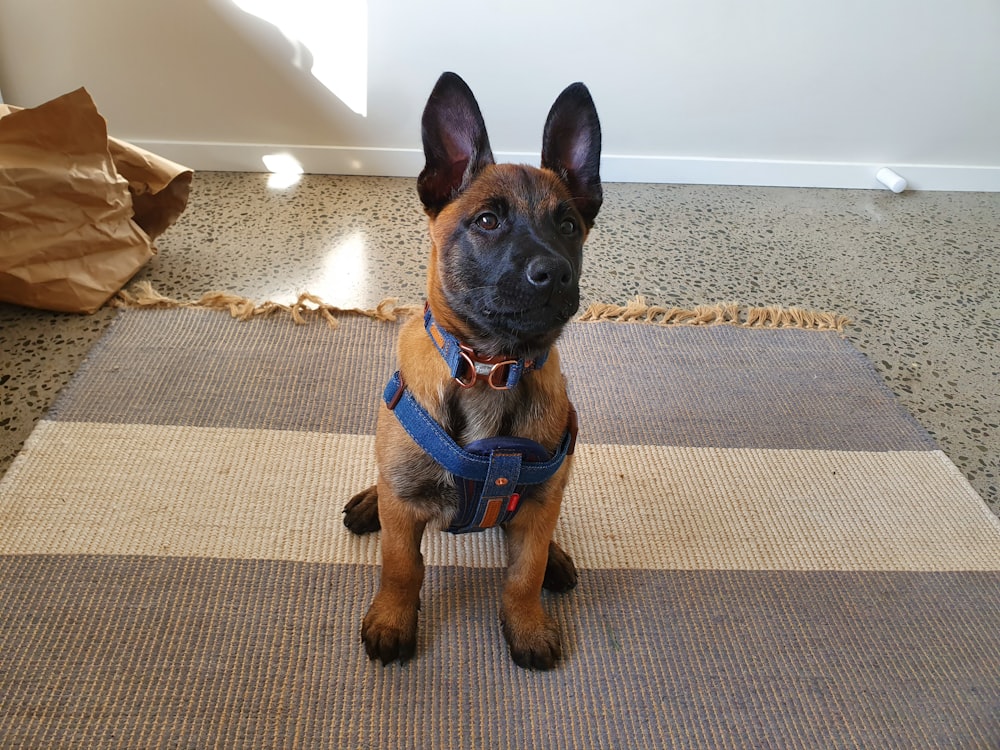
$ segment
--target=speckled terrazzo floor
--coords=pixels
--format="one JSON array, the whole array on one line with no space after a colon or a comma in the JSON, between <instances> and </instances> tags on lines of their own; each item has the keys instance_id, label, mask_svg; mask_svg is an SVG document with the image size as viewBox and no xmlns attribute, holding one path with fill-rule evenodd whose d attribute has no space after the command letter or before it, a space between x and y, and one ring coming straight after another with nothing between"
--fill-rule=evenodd
<instances>
[{"instance_id":1,"label":"speckled terrazzo floor","mask_svg":"<svg viewBox=\"0 0 1000 750\"><path fill-rule=\"evenodd\" d=\"M999 515L1000 416L1000 194L932 193L699 186L610 184L585 256L584 304L597 301L623 302L640 292L655 304L685 306L730 301L754 305L793 305L844 313L855 321L846 336L871 359L905 406L933 435L993 509ZM422 299L427 242L413 179L311 176L286 189L269 188L267 175L235 173L198 173L187 212L159 241L159 255L138 274L165 294L188 299L217 288L262 300L288 301L306 289L340 306L372 306L387 295L414 302ZM28 310L0 304L0 471L5 471L33 426L115 314L110 309L85 317Z\"/></svg>"}]
</instances>

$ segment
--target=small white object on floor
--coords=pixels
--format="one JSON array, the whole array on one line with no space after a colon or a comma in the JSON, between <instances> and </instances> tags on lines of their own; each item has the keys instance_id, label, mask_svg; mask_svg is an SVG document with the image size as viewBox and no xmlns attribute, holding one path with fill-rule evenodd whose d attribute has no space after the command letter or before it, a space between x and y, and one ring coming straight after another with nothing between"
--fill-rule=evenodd
<instances>
[{"instance_id":1,"label":"small white object on floor","mask_svg":"<svg viewBox=\"0 0 1000 750\"><path fill-rule=\"evenodd\" d=\"M884 167L879 169L875 176L878 181L894 193L902 193L907 187L907 180L891 169Z\"/></svg>"}]
</instances>

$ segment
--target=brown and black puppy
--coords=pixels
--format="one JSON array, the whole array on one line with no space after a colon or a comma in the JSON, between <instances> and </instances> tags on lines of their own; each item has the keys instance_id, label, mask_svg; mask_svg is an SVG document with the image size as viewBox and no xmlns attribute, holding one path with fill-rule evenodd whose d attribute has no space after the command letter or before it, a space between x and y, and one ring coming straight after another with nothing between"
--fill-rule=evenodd
<instances>
[{"instance_id":1,"label":"brown and black puppy","mask_svg":"<svg viewBox=\"0 0 1000 750\"><path fill-rule=\"evenodd\" d=\"M529 364L517 385L507 388L496 378L466 373L459 384L419 316L405 323L397 345L400 376L417 403L461 446L492 436L529 438L554 454L566 434L572 411L554 342L578 308L583 243L602 203L599 169L601 136L597 113L587 88L579 83L569 86L553 104L544 127L541 168L495 163L479 106L464 80L447 72L438 81L423 112L422 128L426 165L418 180L418 193L428 215L432 242L426 300L437 326L461 342L480 363L519 359ZM449 523L460 504L454 477L419 446L385 405L377 417L376 449L379 472L377 485L354 496L345 508L345 525L358 534L382 528L381 586L362 624L362 638L369 657L387 664L415 653L419 595L424 572L420 543L427 522ZM573 562L552 540L572 457L568 456L553 477L525 489L515 516L504 525L509 559L502 596L502 627L514 662L525 667L550 669L561 655L559 629L541 607L541 589L567 590L577 583Z\"/></svg>"}]
</instances>

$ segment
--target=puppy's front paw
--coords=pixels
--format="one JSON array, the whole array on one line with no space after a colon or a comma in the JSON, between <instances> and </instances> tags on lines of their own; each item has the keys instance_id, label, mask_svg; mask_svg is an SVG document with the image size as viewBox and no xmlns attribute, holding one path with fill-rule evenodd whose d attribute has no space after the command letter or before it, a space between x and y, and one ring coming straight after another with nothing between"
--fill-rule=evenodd
<instances>
[{"instance_id":1,"label":"puppy's front paw","mask_svg":"<svg viewBox=\"0 0 1000 750\"><path fill-rule=\"evenodd\" d=\"M361 635L368 656L370 660L380 659L385 666L397 659L402 662L412 657L416 650L417 611L402 610L384 605L377 596L363 621Z\"/></svg>"},{"instance_id":2,"label":"puppy's front paw","mask_svg":"<svg viewBox=\"0 0 1000 750\"><path fill-rule=\"evenodd\" d=\"M523 618L504 617L503 622L503 632L509 646L510 654L514 662L522 668L545 670L553 668L561 656L561 645L559 631L555 622L543 614L541 619L530 623L519 621Z\"/></svg>"},{"instance_id":3,"label":"puppy's front paw","mask_svg":"<svg viewBox=\"0 0 1000 750\"><path fill-rule=\"evenodd\" d=\"M373 485L365 490L353 496L343 509L345 526L355 534L360 535L380 530L380 524L378 510L378 500L377 487Z\"/></svg>"}]
</instances>

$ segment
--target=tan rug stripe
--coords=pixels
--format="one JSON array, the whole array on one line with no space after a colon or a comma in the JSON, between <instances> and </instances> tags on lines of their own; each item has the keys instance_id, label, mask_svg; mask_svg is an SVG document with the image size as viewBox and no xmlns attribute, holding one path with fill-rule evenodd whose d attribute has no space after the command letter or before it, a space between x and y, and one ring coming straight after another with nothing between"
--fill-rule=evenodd
<instances>
[{"instance_id":1,"label":"tan rug stripe","mask_svg":"<svg viewBox=\"0 0 1000 750\"><path fill-rule=\"evenodd\" d=\"M938 571L1000 569L1000 524L943 454L929 451L886 453L581 445L558 532L581 568ZM377 564L377 536L356 538L342 527L341 509L345 499L374 480L372 437L300 432L42 421L6 478L0 503L0 554L160 555ZM461 536L432 533L424 540L428 565L503 566L503 545L496 533Z\"/></svg>"}]
</instances>

